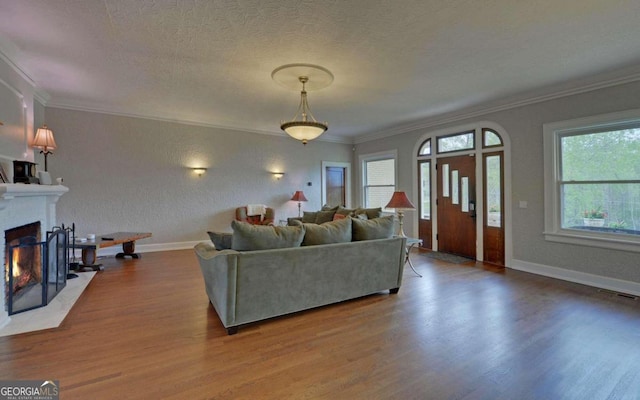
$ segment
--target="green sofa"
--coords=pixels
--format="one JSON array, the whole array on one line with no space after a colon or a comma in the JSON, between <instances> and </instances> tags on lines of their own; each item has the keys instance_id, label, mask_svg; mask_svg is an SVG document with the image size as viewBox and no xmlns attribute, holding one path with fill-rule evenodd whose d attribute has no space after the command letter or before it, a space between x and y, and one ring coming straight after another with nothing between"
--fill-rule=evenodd
<instances>
[{"instance_id":1,"label":"green sofa","mask_svg":"<svg viewBox=\"0 0 640 400\"><path fill-rule=\"evenodd\" d=\"M204 279L207 294L229 335L236 333L238 326L286 314L360 297L387 290L391 293L397 293L401 285L405 254L405 238L390 238L252 251L217 250L211 242L202 242L194 246Z\"/></svg>"}]
</instances>

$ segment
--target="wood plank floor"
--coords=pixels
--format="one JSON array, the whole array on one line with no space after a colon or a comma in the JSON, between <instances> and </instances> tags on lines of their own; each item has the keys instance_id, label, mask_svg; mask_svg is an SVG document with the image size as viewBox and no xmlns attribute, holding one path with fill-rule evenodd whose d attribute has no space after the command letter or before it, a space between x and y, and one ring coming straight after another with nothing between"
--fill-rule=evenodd
<instances>
[{"instance_id":1,"label":"wood plank floor","mask_svg":"<svg viewBox=\"0 0 640 400\"><path fill-rule=\"evenodd\" d=\"M416 254L411 257L423 278L418 278L407 266L399 295L379 294L242 327L237 335L227 336L205 294L197 261L192 250L147 253L139 260L105 259L106 270L97 275L59 328L0 339L0 380L15 379L60 380L62 399L640 399L640 302L597 291L591 288L516 271L496 269L479 263L449 264Z\"/></svg>"}]
</instances>

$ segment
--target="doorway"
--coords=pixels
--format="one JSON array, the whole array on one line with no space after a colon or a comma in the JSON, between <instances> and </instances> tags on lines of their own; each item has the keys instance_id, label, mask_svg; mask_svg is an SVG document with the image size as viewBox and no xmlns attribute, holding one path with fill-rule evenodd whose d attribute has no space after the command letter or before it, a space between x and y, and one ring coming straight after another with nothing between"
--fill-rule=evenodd
<instances>
[{"instance_id":1,"label":"doorway","mask_svg":"<svg viewBox=\"0 0 640 400\"><path fill-rule=\"evenodd\" d=\"M414 175L418 203L417 210L417 235L424 243L422 248L454 254L501 266L508 266L512 258L511 217L511 202L504 200L511 189L510 158L510 140L505 130L494 122L484 122L426 133L416 143L415 149L416 161Z\"/></svg>"},{"instance_id":2,"label":"doorway","mask_svg":"<svg viewBox=\"0 0 640 400\"><path fill-rule=\"evenodd\" d=\"M347 163L333 162L322 161L322 205L350 207L351 203L350 195L351 191L351 164Z\"/></svg>"},{"instance_id":3,"label":"doorway","mask_svg":"<svg viewBox=\"0 0 640 400\"><path fill-rule=\"evenodd\" d=\"M475 189L475 154L461 156L438 158L436 167L437 175L437 202L438 224L437 242L439 251L476 259L476 212Z\"/></svg>"}]
</instances>

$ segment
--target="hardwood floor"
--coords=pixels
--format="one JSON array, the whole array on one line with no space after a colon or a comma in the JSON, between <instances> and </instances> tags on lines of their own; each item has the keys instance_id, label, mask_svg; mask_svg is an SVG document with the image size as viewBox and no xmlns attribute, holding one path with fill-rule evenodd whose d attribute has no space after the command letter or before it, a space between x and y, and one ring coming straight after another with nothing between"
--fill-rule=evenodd
<instances>
[{"instance_id":1,"label":"hardwood floor","mask_svg":"<svg viewBox=\"0 0 640 400\"><path fill-rule=\"evenodd\" d=\"M60 380L62 399L632 399L640 399L640 301L619 297L587 287L520 272L493 268L482 264L446 264L415 253L412 258L423 279L406 267L403 284L398 295L380 294L241 327L238 334L228 337L207 298L193 250L147 253L139 260L105 259L106 270L96 276L59 329L0 338L0 380L15 379Z\"/></svg>"}]
</instances>

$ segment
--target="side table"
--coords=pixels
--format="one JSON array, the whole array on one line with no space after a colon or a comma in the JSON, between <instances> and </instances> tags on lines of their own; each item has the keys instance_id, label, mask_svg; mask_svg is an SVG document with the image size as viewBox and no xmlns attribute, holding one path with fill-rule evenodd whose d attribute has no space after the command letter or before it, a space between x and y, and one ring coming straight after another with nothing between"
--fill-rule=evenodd
<instances>
[{"instance_id":1,"label":"side table","mask_svg":"<svg viewBox=\"0 0 640 400\"><path fill-rule=\"evenodd\" d=\"M422 277L422 275L418 273L414 267L410 258L411 251L414 247L422 244L423 240L418 238L414 238L406 237L405 258L405 263L408 263L414 273L420 277Z\"/></svg>"}]
</instances>

